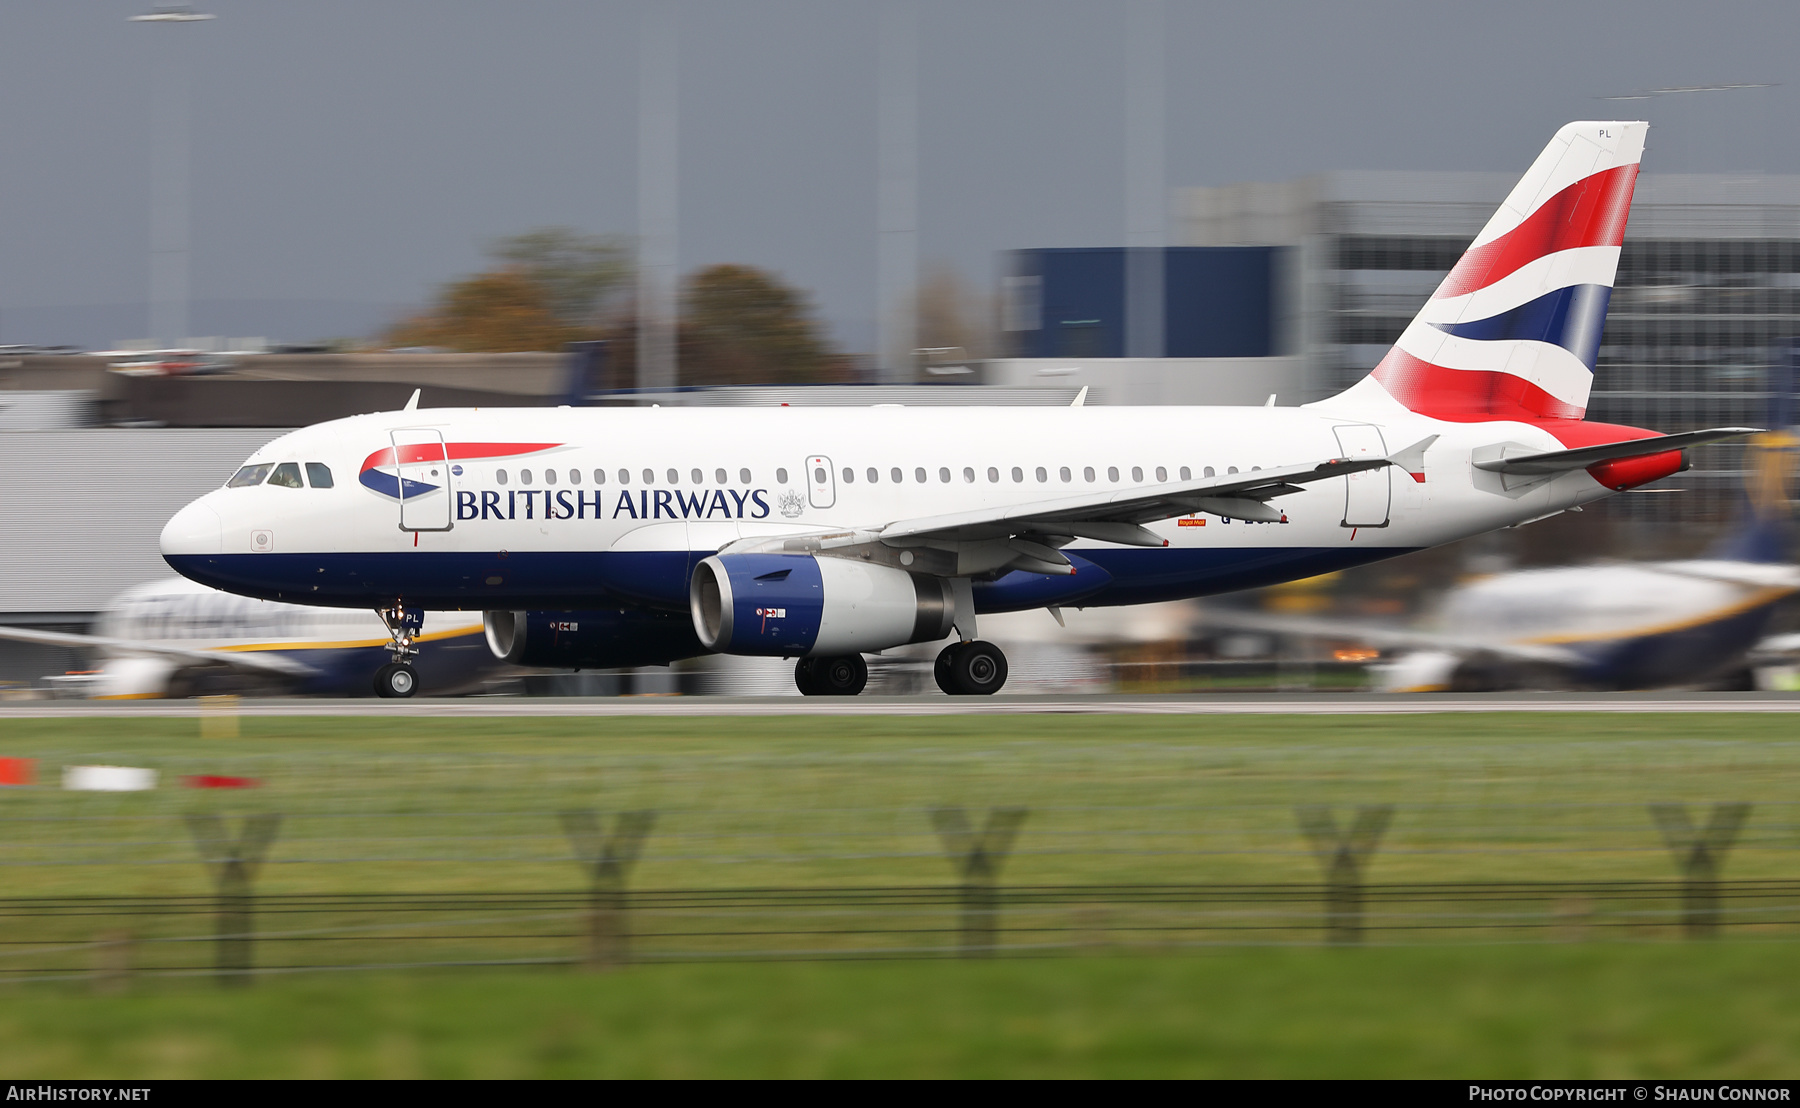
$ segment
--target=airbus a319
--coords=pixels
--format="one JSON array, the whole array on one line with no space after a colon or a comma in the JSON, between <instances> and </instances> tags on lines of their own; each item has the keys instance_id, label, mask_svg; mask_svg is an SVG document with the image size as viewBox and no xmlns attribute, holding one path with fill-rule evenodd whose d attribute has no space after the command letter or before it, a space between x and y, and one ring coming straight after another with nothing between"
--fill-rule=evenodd
<instances>
[{"instance_id":1,"label":"airbus a319","mask_svg":"<svg viewBox=\"0 0 1800 1108\"><path fill-rule=\"evenodd\" d=\"M283 435L255 453L228 483L177 513L161 534L163 556L182 575L237 594L306 604L377 609L390 629L390 660L373 677L383 695L405 695L419 684L412 660L421 609L483 610L491 650L515 664L582 667L655 665L710 652L795 658L795 683L806 694L857 694L867 679L863 654L954 636L937 657L937 683L949 694L992 694L1006 683L1006 658L977 634L981 614L1045 607L1121 605L1216 594L1339 570L1558 513L1682 470L1686 448L1748 432L1736 427L1672 435L1583 419L1645 135L1643 122L1575 122L1559 130L1390 352L1366 378L1336 397L1297 408L608 408L407 410L338 420Z\"/></svg>"}]
</instances>

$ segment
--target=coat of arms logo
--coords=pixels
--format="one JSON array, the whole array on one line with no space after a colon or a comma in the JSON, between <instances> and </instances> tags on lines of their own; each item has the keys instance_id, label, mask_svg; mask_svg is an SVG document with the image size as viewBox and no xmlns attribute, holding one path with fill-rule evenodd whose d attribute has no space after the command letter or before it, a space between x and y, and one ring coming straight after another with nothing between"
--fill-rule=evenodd
<instances>
[{"instance_id":1,"label":"coat of arms logo","mask_svg":"<svg viewBox=\"0 0 1800 1108\"><path fill-rule=\"evenodd\" d=\"M781 513L784 517L791 518L799 517L804 511L804 501L800 494L791 488L783 492L778 499L778 506Z\"/></svg>"}]
</instances>

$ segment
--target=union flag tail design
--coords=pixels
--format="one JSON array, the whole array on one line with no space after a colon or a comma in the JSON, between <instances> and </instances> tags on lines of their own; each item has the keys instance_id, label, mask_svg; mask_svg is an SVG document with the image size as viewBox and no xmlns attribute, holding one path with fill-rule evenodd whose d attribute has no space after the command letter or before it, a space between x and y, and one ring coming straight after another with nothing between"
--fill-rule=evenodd
<instances>
[{"instance_id":1,"label":"union flag tail design","mask_svg":"<svg viewBox=\"0 0 1800 1108\"><path fill-rule=\"evenodd\" d=\"M1392 397L1414 412L1449 421L1581 419L1585 414L1602 331L1647 130L1645 122L1589 122L1569 123L1557 133L1370 377Z\"/></svg>"}]
</instances>

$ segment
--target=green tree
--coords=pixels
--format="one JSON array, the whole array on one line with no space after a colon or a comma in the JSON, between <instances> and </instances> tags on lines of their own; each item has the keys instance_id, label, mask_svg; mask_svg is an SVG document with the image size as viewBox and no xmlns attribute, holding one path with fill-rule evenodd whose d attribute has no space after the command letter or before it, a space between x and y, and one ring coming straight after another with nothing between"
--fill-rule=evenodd
<instances>
[{"instance_id":1,"label":"green tree","mask_svg":"<svg viewBox=\"0 0 1800 1108\"><path fill-rule=\"evenodd\" d=\"M630 252L615 239L583 235L569 228L549 227L502 239L488 246L487 253L497 266L443 286L431 308L392 327L383 339L389 347L427 346L467 352L558 351L569 341L597 337L605 328L604 315L631 278Z\"/></svg>"},{"instance_id":2,"label":"green tree","mask_svg":"<svg viewBox=\"0 0 1800 1108\"><path fill-rule=\"evenodd\" d=\"M724 264L699 270L687 280L683 295L680 335L680 378L683 384L811 383L846 377L846 360L831 353L824 342L804 295L765 271L745 265Z\"/></svg>"},{"instance_id":3,"label":"green tree","mask_svg":"<svg viewBox=\"0 0 1800 1108\"><path fill-rule=\"evenodd\" d=\"M515 268L544 289L550 311L568 325L580 328L594 328L611 300L632 280L633 268L630 249L617 238L584 235L567 227L546 227L503 239L489 246L488 255L505 266Z\"/></svg>"}]
</instances>

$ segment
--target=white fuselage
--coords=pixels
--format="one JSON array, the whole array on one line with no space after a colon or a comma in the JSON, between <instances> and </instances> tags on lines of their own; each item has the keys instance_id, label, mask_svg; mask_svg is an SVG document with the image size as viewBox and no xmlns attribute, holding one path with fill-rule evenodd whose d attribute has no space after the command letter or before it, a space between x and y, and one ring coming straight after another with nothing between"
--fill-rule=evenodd
<instances>
[{"instance_id":1,"label":"white fuselage","mask_svg":"<svg viewBox=\"0 0 1800 1108\"><path fill-rule=\"evenodd\" d=\"M1205 594L1366 561L1545 516L1609 494L1582 470L1523 483L1470 468L1471 451L1510 444L1521 450L1560 450L1550 433L1525 423L1446 423L1399 410L1345 413L1312 408L878 408L450 409L375 414L334 421L281 436L253 455L247 464L323 463L334 477L332 488L261 485L216 490L180 513L163 533L164 553L181 572L232 591L305 603L367 607L398 601L430 608L576 607L609 601L680 607L688 562L742 538L816 533L1041 502L1107 489L1120 491L1346 456L1345 438L1377 433L1375 450L1395 451L1437 434L1423 460L1423 482L1396 468L1318 482L1274 501L1287 523L1253 523L1201 514L1149 524L1168 548L1152 551L1078 539L1064 550L1105 567L1112 580L1084 603L1125 603ZM440 436L449 449L448 473L396 472L389 450ZM407 498L405 528L396 480L430 490ZM983 610L1039 606L991 594Z\"/></svg>"}]
</instances>

